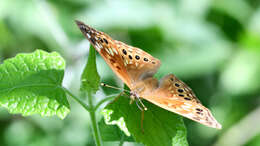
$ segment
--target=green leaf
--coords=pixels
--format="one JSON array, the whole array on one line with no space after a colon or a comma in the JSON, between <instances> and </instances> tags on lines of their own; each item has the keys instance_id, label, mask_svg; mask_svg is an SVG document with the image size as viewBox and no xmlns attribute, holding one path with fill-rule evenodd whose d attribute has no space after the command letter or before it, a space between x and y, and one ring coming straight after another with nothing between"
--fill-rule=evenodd
<instances>
[{"instance_id":1,"label":"green leaf","mask_svg":"<svg viewBox=\"0 0 260 146\"><path fill-rule=\"evenodd\" d=\"M160 108L148 102L144 101L144 103L148 109L144 114L144 119L143 123L144 133L142 133L141 124L141 113L140 109L138 109L136 104L129 104L129 98L122 96L112 103L107 105L105 109L113 110L113 113L111 115L111 121L117 120L121 117L123 117L126 124L127 128L136 141L136 142L140 142L148 146L156 146L160 145L167 146L173 145L184 146L188 145L186 138L186 130L185 126L181 117L175 114Z\"/></svg>"},{"instance_id":2,"label":"green leaf","mask_svg":"<svg viewBox=\"0 0 260 146\"><path fill-rule=\"evenodd\" d=\"M56 115L62 119L66 117L70 110L69 104L66 98L65 92L63 90L61 86L64 74L65 62L61 56L57 53L49 53L42 51L38 50L33 53L27 54L20 54L13 58L5 60L3 64L0 65L0 106L7 108L10 113L20 113L25 116L35 114L39 114L42 116L51 116Z\"/></svg>"},{"instance_id":3,"label":"green leaf","mask_svg":"<svg viewBox=\"0 0 260 146\"><path fill-rule=\"evenodd\" d=\"M132 137L126 136L124 132L120 130L120 128L118 126L114 125L107 125L104 120L105 119L101 119L98 123L101 133L102 140L105 141L120 141L122 139L122 135L124 137L124 141L133 142L134 142L134 139Z\"/></svg>"},{"instance_id":4,"label":"green leaf","mask_svg":"<svg viewBox=\"0 0 260 146\"><path fill-rule=\"evenodd\" d=\"M92 47L90 47L88 59L87 64L84 69L83 73L81 77L81 91L91 91L93 93L97 93L95 92L99 90L100 76L98 74L96 66L96 53L94 48Z\"/></svg>"}]
</instances>

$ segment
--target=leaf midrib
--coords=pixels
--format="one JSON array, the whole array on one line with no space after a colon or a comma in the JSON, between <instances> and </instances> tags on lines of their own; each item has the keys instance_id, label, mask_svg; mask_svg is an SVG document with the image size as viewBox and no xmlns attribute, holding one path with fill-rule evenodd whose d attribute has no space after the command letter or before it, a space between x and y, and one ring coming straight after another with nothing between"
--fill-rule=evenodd
<instances>
[{"instance_id":1,"label":"leaf midrib","mask_svg":"<svg viewBox=\"0 0 260 146\"><path fill-rule=\"evenodd\" d=\"M37 87L47 86L51 87L62 88L62 86L55 84L26 84L28 85L24 85L16 86L11 88L7 88L2 90L0 88L0 93L7 91L7 92L11 92L13 90L21 88L30 87L35 87L39 86Z\"/></svg>"}]
</instances>

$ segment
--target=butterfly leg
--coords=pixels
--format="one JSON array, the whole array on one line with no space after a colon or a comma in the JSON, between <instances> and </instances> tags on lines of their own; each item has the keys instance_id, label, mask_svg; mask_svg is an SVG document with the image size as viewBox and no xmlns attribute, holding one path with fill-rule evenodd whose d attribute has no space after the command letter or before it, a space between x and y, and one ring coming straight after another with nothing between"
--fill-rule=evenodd
<instances>
[{"instance_id":1,"label":"butterfly leg","mask_svg":"<svg viewBox=\"0 0 260 146\"><path fill-rule=\"evenodd\" d=\"M143 135L144 133L144 129L143 125L144 117L144 110L142 110L141 113L141 128Z\"/></svg>"},{"instance_id":2,"label":"butterfly leg","mask_svg":"<svg viewBox=\"0 0 260 146\"><path fill-rule=\"evenodd\" d=\"M142 106L144 110L147 110L146 106L144 105L140 97L137 97L137 99Z\"/></svg>"},{"instance_id":3,"label":"butterfly leg","mask_svg":"<svg viewBox=\"0 0 260 146\"><path fill-rule=\"evenodd\" d=\"M144 111L147 110L146 106L144 110L139 104L138 101L139 101L138 98L135 99L137 107L141 110L141 129L143 134L144 132L143 124L144 116Z\"/></svg>"},{"instance_id":4,"label":"butterfly leg","mask_svg":"<svg viewBox=\"0 0 260 146\"><path fill-rule=\"evenodd\" d=\"M144 113L147 109L141 100L140 97L137 97L137 98L136 102L138 99L139 103L142 103L140 104L144 107L143 108L141 111L141 128L143 135L144 133L143 123L144 119Z\"/></svg>"},{"instance_id":5,"label":"butterfly leg","mask_svg":"<svg viewBox=\"0 0 260 146\"><path fill-rule=\"evenodd\" d=\"M147 110L147 109L141 100L141 98L132 92L130 96L131 100L131 101L135 100L137 106L141 111L141 130L144 135L143 120L144 122L144 111ZM141 106L139 104L140 102Z\"/></svg>"}]
</instances>

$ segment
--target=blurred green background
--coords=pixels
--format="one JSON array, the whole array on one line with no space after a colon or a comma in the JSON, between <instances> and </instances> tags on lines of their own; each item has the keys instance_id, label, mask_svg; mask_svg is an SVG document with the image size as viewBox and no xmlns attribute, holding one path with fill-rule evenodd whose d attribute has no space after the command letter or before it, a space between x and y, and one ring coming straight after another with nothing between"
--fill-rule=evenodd
<instances>
[{"instance_id":1,"label":"blurred green background","mask_svg":"<svg viewBox=\"0 0 260 146\"><path fill-rule=\"evenodd\" d=\"M211 109L214 116L223 126L223 130L216 130L185 119L185 123L188 131L188 141L191 146L236 146L240 145L251 146L260 146L260 140L260 39L260 0L254 0L142 0L8 0L0 0L0 61L12 57L21 52L31 52L37 49L59 52L67 61L67 67L63 84L73 92L78 93L80 76L88 55L89 42L83 36L74 23L76 18L110 35L114 38L143 49L161 60L162 65L156 76L159 78L169 73L173 73L186 82L194 91L203 104ZM18 115L9 115L5 109L0 108L0 146L87 146L94 145L88 114L81 106L71 100L71 114L63 121L56 117L44 118L38 116L22 117ZM97 59L98 69L103 82L118 86L123 85L106 65L102 58L98 55ZM112 93L108 89L97 93L97 98ZM126 142L124 145L141 145L139 144Z\"/></svg>"}]
</instances>

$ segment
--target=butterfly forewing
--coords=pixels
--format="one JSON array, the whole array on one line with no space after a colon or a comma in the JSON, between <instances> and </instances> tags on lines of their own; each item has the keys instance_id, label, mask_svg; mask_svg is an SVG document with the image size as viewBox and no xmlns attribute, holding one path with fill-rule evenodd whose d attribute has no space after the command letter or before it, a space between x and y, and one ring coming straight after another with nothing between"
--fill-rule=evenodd
<instances>
[{"instance_id":1,"label":"butterfly forewing","mask_svg":"<svg viewBox=\"0 0 260 146\"><path fill-rule=\"evenodd\" d=\"M142 95L143 98L163 108L172 112L176 113L193 120L210 127L221 129L221 125L215 120L211 113L207 108L203 106L192 91L188 86L178 79L172 74L169 75L165 77L160 81L159 88L154 91L150 94L144 95Z\"/></svg>"},{"instance_id":2,"label":"butterfly forewing","mask_svg":"<svg viewBox=\"0 0 260 146\"><path fill-rule=\"evenodd\" d=\"M148 77L152 77L157 71L160 66L160 61L139 48L133 47L116 40L114 40L106 34L102 32L96 30L81 22L77 21L76 22L82 32L85 36L91 43L98 52L99 52L106 62L123 82L127 84L130 89L133 89L136 83L141 80Z\"/></svg>"}]
</instances>

